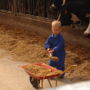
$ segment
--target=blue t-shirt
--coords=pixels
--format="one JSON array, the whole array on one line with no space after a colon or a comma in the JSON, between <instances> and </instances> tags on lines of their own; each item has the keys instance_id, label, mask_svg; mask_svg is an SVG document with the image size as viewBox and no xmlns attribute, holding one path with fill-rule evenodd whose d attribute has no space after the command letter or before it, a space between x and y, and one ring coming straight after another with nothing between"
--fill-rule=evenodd
<instances>
[{"instance_id":1,"label":"blue t-shirt","mask_svg":"<svg viewBox=\"0 0 90 90\"><path fill-rule=\"evenodd\" d=\"M48 48L50 48L54 50L53 55L54 56L56 56L60 58L61 60L61 58L64 59L65 57L65 45L63 36L60 34L59 33L56 37L54 34L51 34L48 38L46 42L45 41L45 46L46 50Z\"/></svg>"}]
</instances>

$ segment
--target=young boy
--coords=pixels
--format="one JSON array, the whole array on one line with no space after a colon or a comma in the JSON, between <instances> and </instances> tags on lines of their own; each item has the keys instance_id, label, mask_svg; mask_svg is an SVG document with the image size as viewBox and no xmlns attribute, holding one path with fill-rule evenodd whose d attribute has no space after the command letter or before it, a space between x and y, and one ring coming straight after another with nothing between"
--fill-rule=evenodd
<instances>
[{"instance_id":1,"label":"young boy","mask_svg":"<svg viewBox=\"0 0 90 90\"><path fill-rule=\"evenodd\" d=\"M57 62L52 60L49 60L49 65L50 65L60 70L64 71L65 67L64 64L65 58L65 54L64 43L64 39L62 35L60 34L62 30L61 22L60 21L56 21L56 20L52 22L52 34L50 35L45 43L45 47L50 55L51 52L52 56L55 56L59 58L59 60ZM64 75L63 75L59 78L64 78Z\"/></svg>"}]
</instances>

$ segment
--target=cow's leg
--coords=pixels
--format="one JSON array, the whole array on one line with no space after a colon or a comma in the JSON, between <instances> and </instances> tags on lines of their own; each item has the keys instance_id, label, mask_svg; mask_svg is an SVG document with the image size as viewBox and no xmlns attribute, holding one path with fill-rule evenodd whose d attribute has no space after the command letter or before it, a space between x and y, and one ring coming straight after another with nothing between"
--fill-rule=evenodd
<instances>
[{"instance_id":1,"label":"cow's leg","mask_svg":"<svg viewBox=\"0 0 90 90\"><path fill-rule=\"evenodd\" d=\"M67 8L68 11L75 14L81 21L83 25L83 22L85 24L86 23L87 25L88 21L88 20L85 16L86 14L84 10L86 10L87 6L87 2L86 4L83 0L83 2L79 0L77 2L77 0L72 2L68 2L66 6L64 7Z\"/></svg>"},{"instance_id":2,"label":"cow's leg","mask_svg":"<svg viewBox=\"0 0 90 90\"><path fill-rule=\"evenodd\" d=\"M90 38L90 22L88 26L89 27L85 30L84 34L85 36L89 36Z\"/></svg>"}]
</instances>

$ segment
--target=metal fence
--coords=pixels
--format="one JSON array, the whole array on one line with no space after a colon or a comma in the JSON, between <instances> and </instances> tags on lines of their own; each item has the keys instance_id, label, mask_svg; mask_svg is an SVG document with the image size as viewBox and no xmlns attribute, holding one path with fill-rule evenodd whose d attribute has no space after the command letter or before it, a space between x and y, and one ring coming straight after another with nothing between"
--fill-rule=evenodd
<instances>
[{"instance_id":1,"label":"metal fence","mask_svg":"<svg viewBox=\"0 0 90 90\"><path fill-rule=\"evenodd\" d=\"M20 13L25 14L30 14L31 15L44 17L49 18L57 18L58 15L57 12L55 12L52 14L49 9L51 2L51 0L0 0L0 10L4 10L8 12L12 12L12 13L17 15L18 14Z\"/></svg>"}]
</instances>

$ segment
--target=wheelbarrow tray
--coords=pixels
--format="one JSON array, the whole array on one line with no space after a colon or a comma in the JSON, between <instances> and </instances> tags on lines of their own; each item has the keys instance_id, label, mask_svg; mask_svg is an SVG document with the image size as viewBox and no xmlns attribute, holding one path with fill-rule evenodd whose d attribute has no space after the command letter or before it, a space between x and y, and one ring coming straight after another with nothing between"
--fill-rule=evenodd
<instances>
[{"instance_id":1,"label":"wheelbarrow tray","mask_svg":"<svg viewBox=\"0 0 90 90\"><path fill-rule=\"evenodd\" d=\"M50 69L52 73L53 72L58 71L57 69L51 66L44 63L37 63L33 64L23 65L22 67L28 74L29 75L34 78L38 79L38 80L51 78L59 76L63 74L63 71L60 70L61 73L54 73L50 75L43 76L39 75L41 76L34 74L36 73L33 73L26 69L28 65L29 66L32 65L37 65L44 68Z\"/></svg>"}]
</instances>

